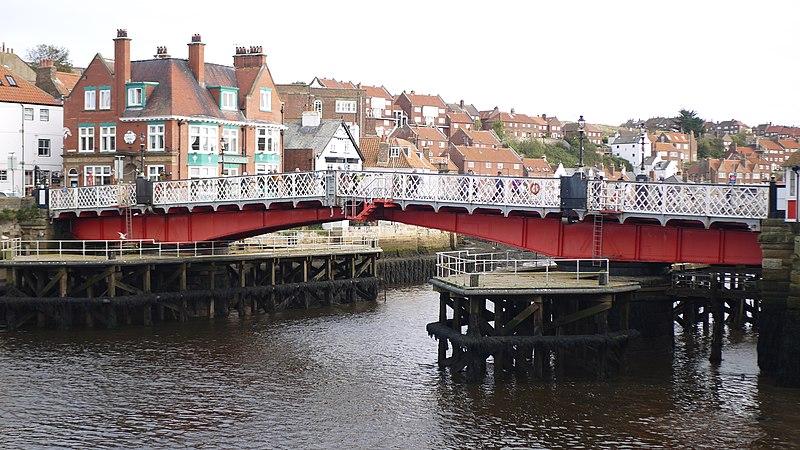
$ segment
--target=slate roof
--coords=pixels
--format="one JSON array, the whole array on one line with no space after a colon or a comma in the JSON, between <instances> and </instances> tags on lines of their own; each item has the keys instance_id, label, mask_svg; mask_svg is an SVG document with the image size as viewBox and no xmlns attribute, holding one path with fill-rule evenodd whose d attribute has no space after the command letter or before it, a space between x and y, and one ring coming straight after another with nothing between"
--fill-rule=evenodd
<instances>
[{"instance_id":1,"label":"slate roof","mask_svg":"<svg viewBox=\"0 0 800 450\"><path fill-rule=\"evenodd\" d=\"M208 89L198 84L186 60L173 58L136 61L131 62L131 82L154 82L159 83L147 97L146 105L140 109L128 109L123 113L123 117L156 117L173 115L203 118L211 118L234 121L246 121L243 111L222 111ZM240 73L238 79L236 71L233 67L210 63L205 63L205 83L207 87L220 86L239 87L240 106L243 98L250 91L259 69Z\"/></svg>"},{"instance_id":2,"label":"slate roof","mask_svg":"<svg viewBox=\"0 0 800 450\"><path fill-rule=\"evenodd\" d=\"M615 138L612 145L623 144L641 144L641 136L639 133L629 132L624 132L620 132L620 136Z\"/></svg>"},{"instance_id":3,"label":"slate roof","mask_svg":"<svg viewBox=\"0 0 800 450\"><path fill-rule=\"evenodd\" d=\"M49 94L36 86L22 77L17 75L4 66L0 65L0 96L0 102L15 103L23 103L43 105L62 106L61 102L55 99ZM16 86L10 85L7 77L11 77L15 82Z\"/></svg>"},{"instance_id":4,"label":"slate roof","mask_svg":"<svg viewBox=\"0 0 800 450\"><path fill-rule=\"evenodd\" d=\"M314 127L303 127L300 122L286 124L286 129L284 132L284 149L290 150L295 149L313 149L315 156L319 156L333 137L342 124L341 120L322 120L320 126Z\"/></svg>"}]
</instances>

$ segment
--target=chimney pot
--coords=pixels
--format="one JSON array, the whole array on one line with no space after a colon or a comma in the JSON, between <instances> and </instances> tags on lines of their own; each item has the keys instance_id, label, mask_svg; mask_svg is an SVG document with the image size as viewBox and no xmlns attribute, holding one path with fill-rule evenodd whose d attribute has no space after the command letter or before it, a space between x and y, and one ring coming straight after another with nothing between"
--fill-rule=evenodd
<instances>
[{"instance_id":1,"label":"chimney pot","mask_svg":"<svg viewBox=\"0 0 800 450\"><path fill-rule=\"evenodd\" d=\"M201 35L196 33L192 35L191 40L192 43L200 43L201 41Z\"/></svg>"},{"instance_id":2,"label":"chimney pot","mask_svg":"<svg viewBox=\"0 0 800 450\"><path fill-rule=\"evenodd\" d=\"M464 101L463 99L459 101L459 105L462 109L464 106Z\"/></svg>"},{"instance_id":3,"label":"chimney pot","mask_svg":"<svg viewBox=\"0 0 800 450\"><path fill-rule=\"evenodd\" d=\"M44 58L40 61L39 66L41 68L47 68L52 67L54 66L54 62L50 59L46 58Z\"/></svg>"},{"instance_id":4,"label":"chimney pot","mask_svg":"<svg viewBox=\"0 0 800 450\"><path fill-rule=\"evenodd\" d=\"M124 38L128 37L127 30L125 29L117 29L117 37L120 38Z\"/></svg>"}]
</instances>

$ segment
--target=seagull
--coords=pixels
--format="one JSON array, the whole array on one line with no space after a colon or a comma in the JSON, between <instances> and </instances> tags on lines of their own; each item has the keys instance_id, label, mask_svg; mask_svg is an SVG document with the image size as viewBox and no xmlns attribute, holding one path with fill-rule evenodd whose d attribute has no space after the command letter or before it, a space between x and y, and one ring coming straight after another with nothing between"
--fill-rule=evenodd
<instances>
[{"instance_id":1,"label":"seagull","mask_svg":"<svg viewBox=\"0 0 800 450\"><path fill-rule=\"evenodd\" d=\"M117 232L120 240L125 240L127 239L127 235L126 234L121 232Z\"/></svg>"}]
</instances>

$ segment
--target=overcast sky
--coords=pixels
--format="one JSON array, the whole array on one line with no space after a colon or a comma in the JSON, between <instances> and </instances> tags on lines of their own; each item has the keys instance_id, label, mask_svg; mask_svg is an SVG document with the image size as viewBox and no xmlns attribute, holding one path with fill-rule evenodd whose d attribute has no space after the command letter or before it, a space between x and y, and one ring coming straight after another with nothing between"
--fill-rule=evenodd
<instances>
[{"instance_id":1,"label":"overcast sky","mask_svg":"<svg viewBox=\"0 0 800 450\"><path fill-rule=\"evenodd\" d=\"M206 45L206 61L231 65L235 45L263 45L275 82L309 81L316 75L385 86L394 94L408 89L421 93L439 93L448 103L464 99L482 109L514 107L520 113L556 115L563 120L574 120L582 113L589 122L618 124L628 119L675 114L679 108L695 109L706 120L740 119L752 126L764 122L800 125L800 31L797 26L800 1L726 1L676 0L665 2L633 1L416 1L321 1L247 2L232 0L209 8L201 2L157 1L141 0L124 8L108 1L51 2L29 0L5 4L0 12L0 39L20 54L37 43L52 43L69 48L75 66L85 66L97 51L111 59L116 28L127 28L132 41L132 59L151 59L157 45L166 45L171 56L185 58L191 34L200 33Z\"/></svg>"}]
</instances>

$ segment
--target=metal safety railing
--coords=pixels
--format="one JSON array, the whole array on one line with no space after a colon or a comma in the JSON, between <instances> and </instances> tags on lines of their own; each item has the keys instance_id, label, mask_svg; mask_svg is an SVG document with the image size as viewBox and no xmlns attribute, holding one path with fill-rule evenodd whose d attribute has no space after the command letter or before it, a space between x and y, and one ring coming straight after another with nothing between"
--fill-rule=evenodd
<instances>
[{"instance_id":1,"label":"metal safety railing","mask_svg":"<svg viewBox=\"0 0 800 450\"><path fill-rule=\"evenodd\" d=\"M238 254L275 254L346 250L356 251L378 249L378 237L365 235L355 236L346 236L292 233L280 233L261 237L235 241L160 242L152 240L46 240L26 241L19 239L0 240L0 251L3 259L30 258L56 259L93 258L106 259L128 257L175 257L214 256Z\"/></svg>"},{"instance_id":2,"label":"metal safety railing","mask_svg":"<svg viewBox=\"0 0 800 450\"><path fill-rule=\"evenodd\" d=\"M237 204L258 202L316 200L343 205L348 202L381 199L408 203L463 206L469 209L480 207L523 210L557 211L562 208L561 178L541 178L371 171L317 171L153 182L152 205L160 207L205 204ZM645 216L712 218L719 220L756 219L767 218L769 211L769 187L756 185L724 185L681 183L648 183L589 180L585 192L572 192L575 197L586 196L586 209ZM130 206L136 203L135 187L129 184L54 189L50 191L50 208L53 212L107 209Z\"/></svg>"},{"instance_id":3,"label":"metal safety railing","mask_svg":"<svg viewBox=\"0 0 800 450\"><path fill-rule=\"evenodd\" d=\"M597 211L610 211L626 213L642 213L656 215L732 218L767 218L769 211L769 186L747 185L725 185L678 183L639 183L599 180L590 180L587 195L587 209Z\"/></svg>"},{"instance_id":4,"label":"metal safety railing","mask_svg":"<svg viewBox=\"0 0 800 450\"><path fill-rule=\"evenodd\" d=\"M508 252L502 253L472 253L468 251L437 252L437 277L443 278L455 275L489 274L502 275L512 275L535 271L543 272L546 280L550 279L551 274L568 274L578 280L585 278L609 273L609 260L597 258L589 259L520 259L512 257Z\"/></svg>"},{"instance_id":5,"label":"metal safety railing","mask_svg":"<svg viewBox=\"0 0 800 450\"><path fill-rule=\"evenodd\" d=\"M713 273L687 272L677 272L672 274L672 288L677 289L706 290L717 289L747 291L759 291L758 278L753 274L736 274L728 275Z\"/></svg>"}]
</instances>

